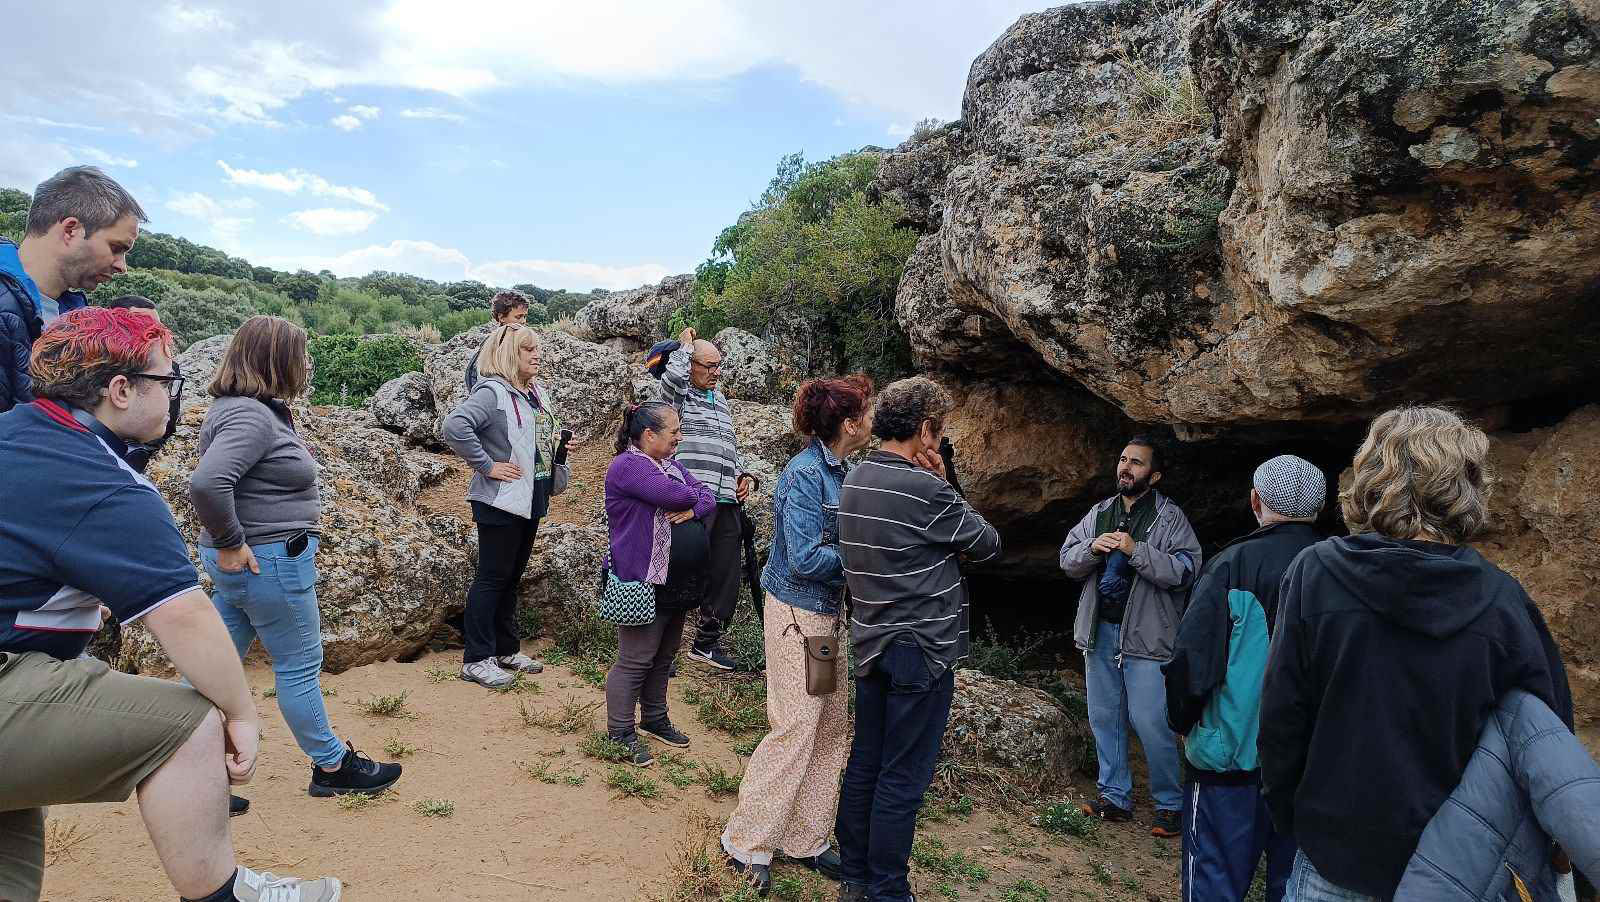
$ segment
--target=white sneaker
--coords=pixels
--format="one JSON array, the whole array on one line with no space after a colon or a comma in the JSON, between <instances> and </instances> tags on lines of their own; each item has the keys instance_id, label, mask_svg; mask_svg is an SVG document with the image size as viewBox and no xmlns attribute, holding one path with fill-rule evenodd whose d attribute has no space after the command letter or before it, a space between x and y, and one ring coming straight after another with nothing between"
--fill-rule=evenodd
<instances>
[{"instance_id":1,"label":"white sneaker","mask_svg":"<svg viewBox=\"0 0 1600 902\"><path fill-rule=\"evenodd\" d=\"M293 877L278 877L269 872L258 873L240 865L233 886L233 895L242 902L338 902L342 897L342 884L337 878L319 878L311 881Z\"/></svg>"},{"instance_id":2,"label":"white sneaker","mask_svg":"<svg viewBox=\"0 0 1600 902\"><path fill-rule=\"evenodd\" d=\"M501 667L508 670L534 674L541 673L543 669L543 664L521 652L508 656L502 656L498 660Z\"/></svg>"},{"instance_id":3,"label":"white sneaker","mask_svg":"<svg viewBox=\"0 0 1600 902\"><path fill-rule=\"evenodd\" d=\"M494 658L488 658L464 665L460 675L461 679L478 683L488 688L497 689L503 688L511 684L514 677L501 668Z\"/></svg>"}]
</instances>

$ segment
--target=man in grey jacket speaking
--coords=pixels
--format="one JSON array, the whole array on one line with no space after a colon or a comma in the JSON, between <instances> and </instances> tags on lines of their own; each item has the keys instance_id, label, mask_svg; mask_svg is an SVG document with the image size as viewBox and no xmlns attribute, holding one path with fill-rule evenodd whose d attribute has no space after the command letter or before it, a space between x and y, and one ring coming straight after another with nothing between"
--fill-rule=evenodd
<instances>
[{"instance_id":1,"label":"man in grey jacket speaking","mask_svg":"<svg viewBox=\"0 0 1600 902\"><path fill-rule=\"evenodd\" d=\"M1097 751L1099 800L1082 806L1084 813L1114 822L1132 819L1132 781L1128 763L1127 727L1130 721L1145 752L1155 809L1151 835L1168 838L1180 836L1182 800L1177 740L1168 723L1162 664L1170 660L1186 594L1201 563L1200 545L1182 509L1153 488L1163 476L1163 461L1153 438L1136 435L1123 449L1117 465L1117 494L1095 505L1069 533L1060 551L1060 565L1069 578L1083 581L1073 630L1075 643L1084 653L1088 713Z\"/></svg>"}]
</instances>

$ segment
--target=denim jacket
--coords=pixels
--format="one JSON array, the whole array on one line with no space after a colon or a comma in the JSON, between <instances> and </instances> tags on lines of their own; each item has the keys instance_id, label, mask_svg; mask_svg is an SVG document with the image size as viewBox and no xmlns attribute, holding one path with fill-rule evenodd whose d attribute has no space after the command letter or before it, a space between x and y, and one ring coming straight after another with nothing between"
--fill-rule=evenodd
<instances>
[{"instance_id":1,"label":"denim jacket","mask_svg":"<svg viewBox=\"0 0 1600 902\"><path fill-rule=\"evenodd\" d=\"M763 589L780 601L815 613L837 615L845 582L842 559L838 549L838 507L840 490L848 468L819 440L815 440L787 463L774 491L774 535L771 552L761 578Z\"/></svg>"}]
</instances>

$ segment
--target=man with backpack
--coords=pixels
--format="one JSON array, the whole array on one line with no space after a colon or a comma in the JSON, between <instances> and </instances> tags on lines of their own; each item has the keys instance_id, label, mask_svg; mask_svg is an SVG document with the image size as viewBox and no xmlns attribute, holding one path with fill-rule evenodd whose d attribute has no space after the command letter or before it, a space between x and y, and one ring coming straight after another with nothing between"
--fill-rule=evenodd
<instances>
[{"instance_id":1,"label":"man with backpack","mask_svg":"<svg viewBox=\"0 0 1600 902\"><path fill-rule=\"evenodd\" d=\"M1259 528L1227 545L1205 565L1192 590L1178 630L1171 660L1164 667L1168 721L1174 732L1187 738L1182 749L1189 765L1183 805L1182 897L1191 902L1243 902L1262 853L1267 855L1266 900L1281 902L1296 852L1293 837L1274 830L1262 796L1257 742L1262 686L1283 573L1300 552L1323 538L1313 524L1326 499L1326 479L1314 464L1292 455L1279 455L1258 466L1248 500Z\"/></svg>"},{"instance_id":2,"label":"man with backpack","mask_svg":"<svg viewBox=\"0 0 1600 902\"><path fill-rule=\"evenodd\" d=\"M710 553L705 595L701 606L697 633L689 657L721 671L733 671L735 664L719 643L734 614L741 580L740 562L742 513L739 506L748 496L756 482L738 453L731 411L726 397L716 388L722 365L722 354L713 342L698 338L694 328L685 328L678 337L679 346L668 353L660 382L661 399L675 406L682 422L682 441L674 457L699 481L710 488L718 501L716 511L708 520Z\"/></svg>"}]
</instances>

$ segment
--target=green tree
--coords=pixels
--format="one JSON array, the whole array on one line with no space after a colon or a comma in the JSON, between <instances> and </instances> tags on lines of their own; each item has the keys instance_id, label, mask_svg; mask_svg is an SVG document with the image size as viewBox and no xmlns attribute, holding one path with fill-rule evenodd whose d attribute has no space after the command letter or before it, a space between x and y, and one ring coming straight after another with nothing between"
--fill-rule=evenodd
<instances>
[{"instance_id":1,"label":"green tree","mask_svg":"<svg viewBox=\"0 0 1600 902\"><path fill-rule=\"evenodd\" d=\"M903 269L917 238L911 230L895 226L903 212L894 204L872 204L865 191L876 173L879 158L874 154L850 154L817 164L807 164L799 154L784 157L761 199L715 240L711 257L697 269L693 301L675 315L671 328L692 325L706 335L732 324L762 335L778 324L777 316L799 314L816 340L826 343L849 368L861 368L884 380L910 371L909 343L894 317L894 298Z\"/></svg>"},{"instance_id":2,"label":"green tree","mask_svg":"<svg viewBox=\"0 0 1600 902\"><path fill-rule=\"evenodd\" d=\"M410 340L397 336L384 336L372 338L340 335L314 337L308 345L315 365L314 369L311 401L317 404L343 404L349 406L362 406L386 381L422 368L422 360L416 347Z\"/></svg>"},{"instance_id":3,"label":"green tree","mask_svg":"<svg viewBox=\"0 0 1600 902\"><path fill-rule=\"evenodd\" d=\"M104 305L116 298L126 295L139 295L148 298L160 307L175 288L172 284L147 270L133 270L116 276L87 295L90 302L96 305Z\"/></svg>"},{"instance_id":4,"label":"green tree","mask_svg":"<svg viewBox=\"0 0 1600 902\"><path fill-rule=\"evenodd\" d=\"M21 212L26 213L31 204L31 197L27 192L12 188L0 188L0 213L10 213Z\"/></svg>"},{"instance_id":5,"label":"green tree","mask_svg":"<svg viewBox=\"0 0 1600 902\"><path fill-rule=\"evenodd\" d=\"M444 293L452 299L451 306L453 310L466 310L480 307L488 308L495 293L494 289L477 280L464 280L445 285Z\"/></svg>"},{"instance_id":6,"label":"green tree","mask_svg":"<svg viewBox=\"0 0 1600 902\"><path fill-rule=\"evenodd\" d=\"M127 256L128 266L138 268L179 269L183 260L182 249L172 236L161 233L148 233L140 236Z\"/></svg>"},{"instance_id":7,"label":"green tree","mask_svg":"<svg viewBox=\"0 0 1600 902\"><path fill-rule=\"evenodd\" d=\"M302 270L294 274L280 274L274 284L277 290L294 300L304 303L310 303L317 300L322 287L322 281L314 274Z\"/></svg>"},{"instance_id":8,"label":"green tree","mask_svg":"<svg viewBox=\"0 0 1600 902\"><path fill-rule=\"evenodd\" d=\"M173 288L159 304L159 312L163 322L173 331L177 345L180 350L201 339L235 331L244 321L259 312L249 298L227 293L217 288L195 289Z\"/></svg>"}]
</instances>

